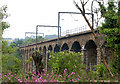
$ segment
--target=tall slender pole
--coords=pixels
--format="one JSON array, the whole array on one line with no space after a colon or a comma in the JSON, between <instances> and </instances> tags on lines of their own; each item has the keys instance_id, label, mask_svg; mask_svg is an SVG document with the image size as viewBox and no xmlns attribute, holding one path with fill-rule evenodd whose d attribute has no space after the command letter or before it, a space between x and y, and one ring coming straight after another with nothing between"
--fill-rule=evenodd
<instances>
[{"instance_id":1,"label":"tall slender pole","mask_svg":"<svg viewBox=\"0 0 120 84\"><path fill-rule=\"evenodd\" d=\"M59 44L59 32L60 20L60 12L58 12L58 46Z\"/></svg>"}]
</instances>

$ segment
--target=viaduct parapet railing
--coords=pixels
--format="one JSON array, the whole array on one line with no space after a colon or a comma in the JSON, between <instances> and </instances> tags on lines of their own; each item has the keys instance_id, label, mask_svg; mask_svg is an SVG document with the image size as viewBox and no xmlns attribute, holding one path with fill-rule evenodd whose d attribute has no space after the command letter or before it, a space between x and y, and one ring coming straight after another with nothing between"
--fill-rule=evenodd
<instances>
[{"instance_id":1,"label":"viaduct parapet railing","mask_svg":"<svg viewBox=\"0 0 120 84\"><path fill-rule=\"evenodd\" d=\"M98 46L98 44L94 38L93 33L90 31L85 31L83 32L74 34L70 34L66 36L63 36L59 38L59 46L58 44L58 40L57 38L41 42L37 43L37 50L38 50L42 53L44 58L43 57L45 64L45 69L48 70L48 64L47 66L49 57L48 51L58 52L66 50L68 51L79 52L83 53L83 61L85 65L86 63L86 69L93 69L93 65L100 64L101 60L100 55L100 49L96 46ZM32 57L32 52L36 50L36 44L32 44L30 45L21 47L20 50L22 54L23 62L23 64L25 71L31 71L36 68L35 67L35 66L33 61L30 62L32 63L26 63L25 60L28 60L29 57ZM104 35L103 34L99 34L99 42L101 46L101 48L104 44L105 40L103 40ZM103 53L106 54L107 57L107 52L105 52ZM105 47L104 49L106 50Z\"/></svg>"},{"instance_id":2,"label":"viaduct parapet railing","mask_svg":"<svg viewBox=\"0 0 120 84\"><path fill-rule=\"evenodd\" d=\"M61 32L61 35L64 36L69 34L73 34L82 32L87 31L87 25L85 25L83 26L74 28L74 29L67 30L63 32Z\"/></svg>"}]
</instances>

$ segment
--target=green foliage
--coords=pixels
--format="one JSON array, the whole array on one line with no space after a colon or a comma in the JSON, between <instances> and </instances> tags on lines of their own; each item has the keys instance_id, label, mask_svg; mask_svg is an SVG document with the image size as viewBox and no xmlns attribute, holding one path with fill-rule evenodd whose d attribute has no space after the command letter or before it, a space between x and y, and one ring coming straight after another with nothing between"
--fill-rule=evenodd
<instances>
[{"instance_id":1,"label":"green foliage","mask_svg":"<svg viewBox=\"0 0 120 84\"><path fill-rule=\"evenodd\" d=\"M0 21L0 27L2 27L2 34L4 30L10 26L7 22L4 21L4 18L5 20L8 16L7 11L6 13L7 9L7 6L4 6L0 7L0 19L1 23Z\"/></svg>"},{"instance_id":2,"label":"green foliage","mask_svg":"<svg viewBox=\"0 0 120 84\"><path fill-rule=\"evenodd\" d=\"M23 44L21 45L29 45L35 43L36 43L36 38L26 37L25 41L21 43ZM45 39L41 37L43 36L38 36L37 38L37 42L43 41Z\"/></svg>"},{"instance_id":3,"label":"green foliage","mask_svg":"<svg viewBox=\"0 0 120 84\"><path fill-rule=\"evenodd\" d=\"M3 73L7 73L8 71L8 70L13 72L11 73L17 73L21 70L22 66L21 62L22 64L21 58L22 60L22 57L19 51L19 48L15 47L11 48L13 47L7 45L9 44L5 41L2 41L2 54L3 52L2 57L2 69Z\"/></svg>"},{"instance_id":4,"label":"green foliage","mask_svg":"<svg viewBox=\"0 0 120 84\"><path fill-rule=\"evenodd\" d=\"M53 72L63 74L65 67L68 71L68 74L70 74L70 73L79 71L80 67L82 69L86 67L84 66L82 61L81 58L82 54L81 53L69 52L69 53L66 51L62 52L54 53L50 53L50 56L49 63L48 63L51 68L53 71Z\"/></svg>"},{"instance_id":5,"label":"green foliage","mask_svg":"<svg viewBox=\"0 0 120 84\"><path fill-rule=\"evenodd\" d=\"M106 68L104 64L99 64L101 65L94 65L95 70L94 73L95 74L101 79L105 79L110 77L109 73Z\"/></svg>"},{"instance_id":6,"label":"green foliage","mask_svg":"<svg viewBox=\"0 0 120 84\"><path fill-rule=\"evenodd\" d=\"M119 62L120 56L120 27L119 29L120 25L118 22L119 18L120 19L118 15L118 13L120 9L120 8L117 8L116 5L115 6L113 2L108 2L108 7L104 7L106 6L100 4L99 2L99 4L101 8L101 13L102 15L105 19L104 23L102 23L102 26L98 29L100 29L100 33L104 34L106 35L105 39L107 42L106 48L107 47L112 48L112 49L114 53L112 53L113 59L110 60L114 63L111 63L111 66L117 70L117 72L119 72L120 74L120 60Z\"/></svg>"}]
</instances>

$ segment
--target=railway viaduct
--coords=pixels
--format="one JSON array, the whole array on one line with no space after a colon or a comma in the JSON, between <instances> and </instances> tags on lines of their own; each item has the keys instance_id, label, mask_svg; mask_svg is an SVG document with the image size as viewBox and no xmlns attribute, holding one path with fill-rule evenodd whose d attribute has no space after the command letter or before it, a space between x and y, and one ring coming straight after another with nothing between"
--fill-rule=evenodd
<instances>
[{"instance_id":1,"label":"railway viaduct","mask_svg":"<svg viewBox=\"0 0 120 84\"><path fill-rule=\"evenodd\" d=\"M58 39L58 38L53 39L40 42L37 43L37 50L40 50L44 57L45 67L47 71L47 65L49 57L48 52L49 50L54 52L58 52L66 50L71 51L78 52L82 52L83 54L83 60L86 65L86 69L87 68L91 69L93 65L100 64L101 60L100 55L101 55L100 53L100 49L96 46L98 46L98 43L97 42L99 42L101 46L102 47L105 41L106 40L103 40L104 35L100 34L99 34L98 38L99 36L99 41L98 41L96 42L91 31L86 31L82 32L74 34L64 36L59 38L59 40ZM32 52L36 50L36 44L30 44L32 45L25 46L20 48L21 54L22 52L23 64L25 71L33 71L31 70L35 69L34 61L29 62L31 63L26 63L25 60L28 60L29 57L32 57ZM59 42L59 46L58 43L58 41Z\"/></svg>"}]
</instances>

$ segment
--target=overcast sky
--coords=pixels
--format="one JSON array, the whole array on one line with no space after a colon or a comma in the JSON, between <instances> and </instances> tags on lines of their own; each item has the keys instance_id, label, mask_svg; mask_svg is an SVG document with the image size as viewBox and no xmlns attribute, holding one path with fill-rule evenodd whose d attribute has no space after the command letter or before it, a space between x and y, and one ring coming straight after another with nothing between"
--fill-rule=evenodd
<instances>
[{"instance_id":1,"label":"overcast sky","mask_svg":"<svg viewBox=\"0 0 120 84\"><path fill-rule=\"evenodd\" d=\"M0 6L5 5L9 6L8 7L7 13L11 15L7 18L7 22L10 24L10 28L6 29L3 35L4 38L24 38L25 34L25 32L35 32L36 26L37 25L53 25L57 26L58 24L58 12L79 12L79 10L74 6L73 1L74 0L0 0ZM83 21L84 22L81 17L74 15L67 14L67 15L65 14L61 15L61 25L69 25L67 26L62 28L62 31L69 29L70 24L73 23L74 27L77 22L77 27L83 26ZM53 31L52 28L49 32ZM55 31L56 34L57 32L57 30L53 30ZM88 8L90 8L90 5L88 5ZM82 22L80 22L81 20ZM69 21L71 22L68 22ZM40 30L39 31L40 33Z\"/></svg>"}]
</instances>

